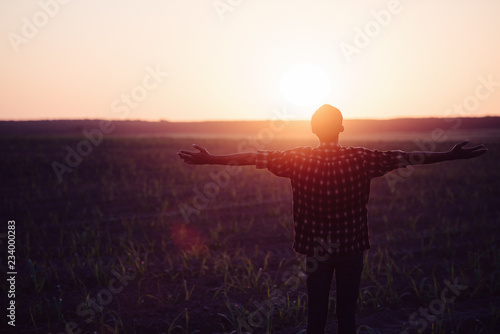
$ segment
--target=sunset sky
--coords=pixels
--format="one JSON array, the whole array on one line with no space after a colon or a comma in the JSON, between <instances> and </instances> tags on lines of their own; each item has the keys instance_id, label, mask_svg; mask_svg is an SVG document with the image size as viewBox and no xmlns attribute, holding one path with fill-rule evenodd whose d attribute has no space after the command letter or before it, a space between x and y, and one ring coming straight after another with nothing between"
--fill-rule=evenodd
<instances>
[{"instance_id":1,"label":"sunset sky","mask_svg":"<svg viewBox=\"0 0 500 334\"><path fill-rule=\"evenodd\" d=\"M500 0L445 0L357 1L307 0L114 0L1 0L0 5L0 115L1 120L76 119L88 118L186 121L288 118L293 119L309 119L313 111L324 102L338 107L346 118L442 117L500 115Z\"/></svg>"}]
</instances>

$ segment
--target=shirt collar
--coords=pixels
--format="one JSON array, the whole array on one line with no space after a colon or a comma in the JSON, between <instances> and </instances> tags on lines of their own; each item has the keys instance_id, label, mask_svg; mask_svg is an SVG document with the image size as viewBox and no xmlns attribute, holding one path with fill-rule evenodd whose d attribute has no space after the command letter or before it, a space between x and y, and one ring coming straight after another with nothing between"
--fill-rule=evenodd
<instances>
[{"instance_id":1,"label":"shirt collar","mask_svg":"<svg viewBox=\"0 0 500 334\"><path fill-rule=\"evenodd\" d=\"M327 151L331 151L340 149L341 147L338 143L332 142L320 142L320 144L316 147L319 149Z\"/></svg>"}]
</instances>

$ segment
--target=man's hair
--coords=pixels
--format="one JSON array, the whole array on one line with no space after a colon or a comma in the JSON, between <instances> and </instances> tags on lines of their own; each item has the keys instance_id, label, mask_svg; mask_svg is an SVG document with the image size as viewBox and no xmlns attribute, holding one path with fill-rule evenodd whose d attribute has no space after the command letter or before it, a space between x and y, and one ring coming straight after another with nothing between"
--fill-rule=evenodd
<instances>
[{"instance_id":1,"label":"man's hair","mask_svg":"<svg viewBox=\"0 0 500 334\"><path fill-rule=\"evenodd\" d=\"M336 108L330 105L326 104L315 111L311 119L311 124L312 132L316 134L320 140L325 141L330 141L334 139L338 134L344 130L342 123L343 121L343 117L340 111Z\"/></svg>"}]
</instances>

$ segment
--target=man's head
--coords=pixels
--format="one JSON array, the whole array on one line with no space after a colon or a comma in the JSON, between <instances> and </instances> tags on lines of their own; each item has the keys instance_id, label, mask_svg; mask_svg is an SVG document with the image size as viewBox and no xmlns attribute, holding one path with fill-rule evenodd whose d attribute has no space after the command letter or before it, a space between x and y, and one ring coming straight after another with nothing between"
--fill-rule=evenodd
<instances>
[{"instance_id":1,"label":"man's head","mask_svg":"<svg viewBox=\"0 0 500 334\"><path fill-rule=\"evenodd\" d=\"M312 132L318 136L321 141L326 142L337 141L339 133L344 131L344 128L342 124L343 120L343 116L339 110L331 105L325 104L315 111L311 119L311 124Z\"/></svg>"}]
</instances>

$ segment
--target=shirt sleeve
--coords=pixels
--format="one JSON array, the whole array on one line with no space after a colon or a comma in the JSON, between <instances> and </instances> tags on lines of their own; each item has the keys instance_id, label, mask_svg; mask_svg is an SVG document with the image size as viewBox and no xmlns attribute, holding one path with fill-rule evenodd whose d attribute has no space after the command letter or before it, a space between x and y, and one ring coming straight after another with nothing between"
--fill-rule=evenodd
<instances>
[{"instance_id":1,"label":"shirt sleeve","mask_svg":"<svg viewBox=\"0 0 500 334\"><path fill-rule=\"evenodd\" d=\"M398 150L382 151L374 150L365 150L365 166L367 173L371 177L376 177L381 176L395 169L399 168L403 168L407 166L407 152L402 151Z\"/></svg>"},{"instance_id":2,"label":"shirt sleeve","mask_svg":"<svg viewBox=\"0 0 500 334\"><path fill-rule=\"evenodd\" d=\"M274 174L278 176L287 177L291 177L292 170L294 163L294 159L295 155L293 150L281 151L275 151L257 150L256 157L256 169L267 169Z\"/></svg>"}]
</instances>

